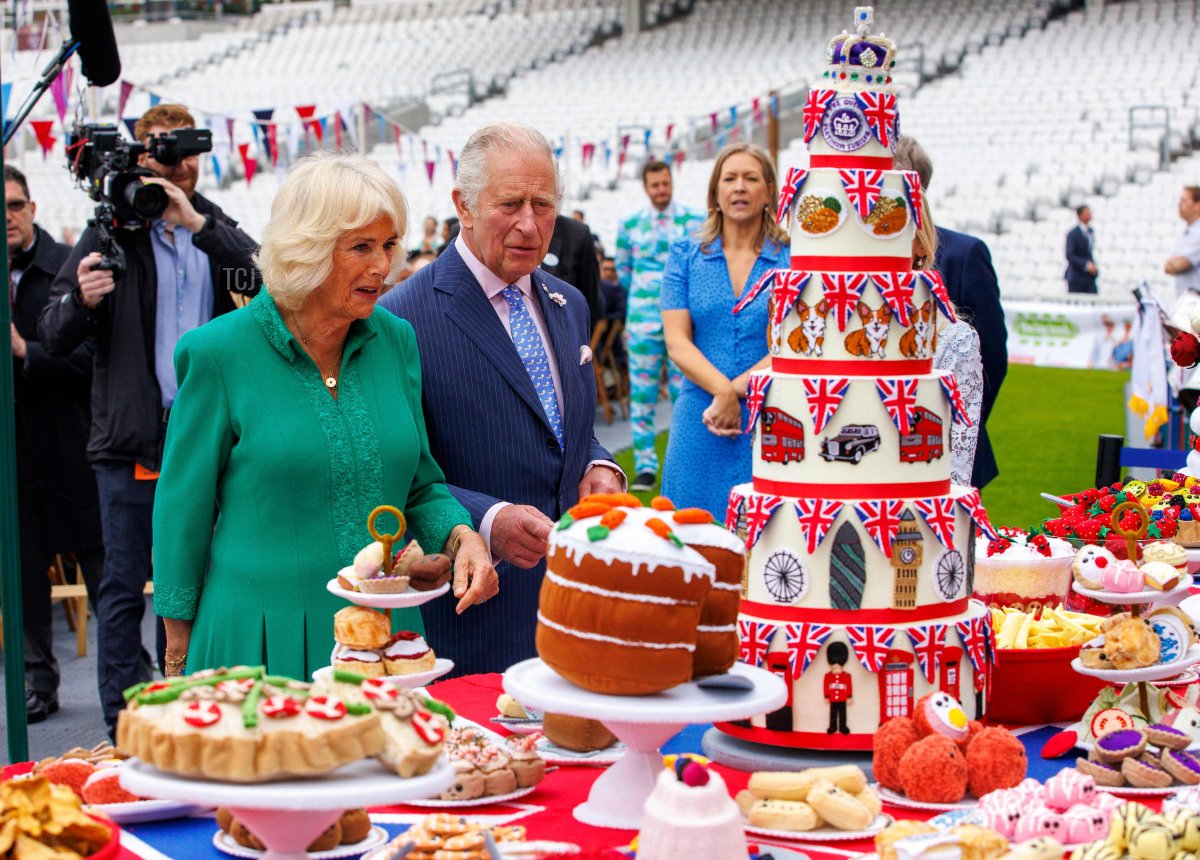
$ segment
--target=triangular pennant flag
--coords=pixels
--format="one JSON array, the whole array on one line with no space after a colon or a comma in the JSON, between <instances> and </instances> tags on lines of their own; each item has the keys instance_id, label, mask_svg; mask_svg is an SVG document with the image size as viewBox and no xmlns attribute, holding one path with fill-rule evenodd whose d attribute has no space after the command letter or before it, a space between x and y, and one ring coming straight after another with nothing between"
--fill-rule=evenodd
<instances>
[{"instance_id":1,"label":"triangular pennant flag","mask_svg":"<svg viewBox=\"0 0 1200 860\"><path fill-rule=\"evenodd\" d=\"M827 106L836 94L833 90L826 90L810 89L803 111L805 131L804 138L805 143L810 142L819 128ZM772 99L772 114L775 110L774 98Z\"/></svg>"},{"instance_id":2,"label":"triangular pennant flag","mask_svg":"<svg viewBox=\"0 0 1200 860\"><path fill-rule=\"evenodd\" d=\"M912 272L901 273L876 273L871 275L871 279L901 325L906 327L910 325L910 311L913 307L913 292L916 275Z\"/></svg>"},{"instance_id":3,"label":"triangular pennant flag","mask_svg":"<svg viewBox=\"0 0 1200 860\"><path fill-rule=\"evenodd\" d=\"M452 150L447 149L447 154L450 162L452 173L452 178L457 178L457 161Z\"/></svg>"},{"instance_id":4,"label":"triangular pennant flag","mask_svg":"<svg viewBox=\"0 0 1200 860\"><path fill-rule=\"evenodd\" d=\"M736 125L737 121L738 113L738 109L736 105L729 107L730 121L730 126Z\"/></svg>"},{"instance_id":5,"label":"triangular pennant flag","mask_svg":"<svg viewBox=\"0 0 1200 860\"><path fill-rule=\"evenodd\" d=\"M932 270L924 270L918 273L922 279L927 283L936 300L941 311L951 322L957 322L957 316L955 312L942 276L939 272Z\"/></svg>"},{"instance_id":6,"label":"triangular pennant flag","mask_svg":"<svg viewBox=\"0 0 1200 860\"><path fill-rule=\"evenodd\" d=\"M922 518L941 544L948 550L955 550L953 541L955 521L953 500L946 497L932 497L925 499L915 499L914 504Z\"/></svg>"},{"instance_id":7,"label":"triangular pennant flag","mask_svg":"<svg viewBox=\"0 0 1200 860\"><path fill-rule=\"evenodd\" d=\"M313 118L316 109L316 105L305 105L301 106L295 106L294 110L303 123L305 128L320 138L320 126Z\"/></svg>"},{"instance_id":8,"label":"triangular pennant flag","mask_svg":"<svg viewBox=\"0 0 1200 860\"><path fill-rule=\"evenodd\" d=\"M581 149L581 158L582 164L585 169L589 168L593 160L596 149L596 144L589 142L583 142Z\"/></svg>"},{"instance_id":9,"label":"triangular pennant flag","mask_svg":"<svg viewBox=\"0 0 1200 860\"><path fill-rule=\"evenodd\" d=\"M987 623L984 618L971 618L962 621L956 622L955 626L963 645L963 649L977 672L983 670L987 659L987 638L980 622Z\"/></svg>"},{"instance_id":10,"label":"triangular pennant flag","mask_svg":"<svg viewBox=\"0 0 1200 860\"><path fill-rule=\"evenodd\" d=\"M927 682L932 684L944 649L948 625L932 623L927 625L921 625L910 627L907 632L922 672Z\"/></svg>"},{"instance_id":11,"label":"triangular pennant flag","mask_svg":"<svg viewBox=\"0 0 1200 860\"><path fill-rule=\"evenodd\" d=\"M810 622L802 622L784 625L784 629L789 662L793 680L799 679L809 667L832 632L832 626Z\"/></svg>"},{"instance_id":12,"label":"triangular pennant flag","mask_svg":"<svg viewBox=\"0 0 1200 860\"><path fill-rule=\"evenodd\" d=\"M848 198L859 214L860 219L865 221L877 202L882 192L884 174L883 170L840 169L839 175Z\"/></svg>"},{"instance_id":13,"label":"triangular pennant flag","mask_svg":"<svg viewBox=\"0 0 1200 860\"><path fill-rule=\"evenodd\" d=\"M745 495L735 486L729 492L725 521L725 527L728 531L737 533L737 522L740 517L745 499Z\"/></svg>"},{"instance_id":14,"label":"triangular pennant flag","mask_svg":"<svg viewBox=\"0 0 1200 860\"><path fill-rule=\"evenodd\" d=\"M665 144L668 145L670 144L673 133L675 126L673 123L669 123L666 127L665 134Z\"/></svg>"},{"instance_id":15,"label":"triangular pennant flag","mask_svg":"<svg viewBox=\"0 0 1200 860\"><path fill-rule=\"evenodd\" d=\"M154 93L149 93L149 102L151 107L157 106L161 101L161 96Z\"/></svg>"},{"instance_id":16,"label":"triangular pennant flag","mask_svg":"<svg viewBox=\"0 0 1200 860\"><path fill-rule=\"evenodd\" d=\"M775 512L783 504L783 499L779 496L762 495L755 493L748 496L744 502L743 509L746 522L746 537L745 541L747 550L752 549Z\"/></svg>"},{"instance_id":17,"label":"triangular pennant flag","mask_svg":"<svg viewBox=\"0 0 1200 860\"><path fill-rule=\"evenodd\" d=\"M234 126L235 120L231 117L227 117L226 120L227 132L227 136L230 148L232 149L234 138Z\"/></svg>"},{"instance_id":18,"label":"triangular pennant flag","mask_svg":"<svg viewBox=\"0 0 1200 860\"><path fill-rule=\"evenodd\" d=\"M856 94L856 99L866 118L869 126L882 147L890 149L894 146L896 114L896 95L889 93L864 91Z\"/></svg>"},{"instance_id":19,"label":"triangular pennant flag","mask_svg":"<svg viewBox=\"0 0 1200 860\"><path fill-rule=\"evenodd\" d=\"M710 115L710 127L713 134L717 133L719 125L718 116L718 112L712 112Z\"/></svg>"},{"instance_id":20,"label":"triangular pennant flag","mask_svg":"<svg viewBox=\"0 0 1200 860\"><path fill-rule=\"evenodd\" d=\"M273 168L278 166L279 155L278 138L278 124L271 123L266 126L264 139L269 151L271 164Z\"/></svg>"},{"instance_id":21,"label":"triangular pennant flag","mask_svg":"<svg viewBox=\"0 0 1200 860\"><path fill-rule=\"evenodd\" d=\"M800 534L805 543L806 549L809 555L814 554L844 507L844 502L825 499L796 499L794 506L800 529Z\"/></svg>"},{"instance_id":22,"label":"triangular pennant flag","mask_svg":"<svg viewBox=\"0 0 1200 860\"><path fill-rule=\"evenodd\" d=\"M772 331L772 343L778 343L782 336L782 324L787 315L794 307L811 276L810 273L792 270L778 270L773 289L772 313L770 322Z\"/></svg>"},{"instance_id":23,"label":"triangular pennant flag","mask_svg":"<svg viewBox=\"0 0 1200 860\"><path fill-rule=\"evenodd\" d=\"M902 501L881 499L874 501L862 501L855 504L854 508L865 529L886 557L890 559L892 542L899 528L901 514L904 506Z\"/></svg>"},{"instance_id":24,"label":"triangular pennant flag","mask_svg":"<svg viewBox=\"0 0 1200 860\"><path fill-rule=\"evenodd\" d=\"M0 116L7 121L7 111L10 99L12 88L12 82L6 82L0 85Z\"/></svg>"},{"instance_id":25,"label":"triangular pennant flag","mask_svg":"<svg viewBox=\"0 0 1200 860\"><path fill-rule=\"evenodd\" d=\"M756 124L761 124L762 120L762 114L760 106L760 97L756 97L752 99L752 113L753 119Z\"/></svg>"},{"instance_id":26,"label":"triangular pennant flag","mask_svg":"<svg viewBox=\"0 0 1200 860\"><path fill-rule=\"evenodd\" d=\"M275 140L268 136L268 130L271 126L270 122L274 113L274 108L252 110L257 122L252 125L256 137L262 145L268 161L275 165L277 158Z\"/></svg>"},{"instance_id":27,"label":"triangular pennant flag","mask_svg":"<svg viewBox=\"0 0 1200 860\"><path fill-rule=\"evenodd\" d=\"M767 370L753 372L749 375L747 383L747 394L746 399L749 412L745 432L753 435L760 412L765 403L765 399L773 378Z\"/></svg>"},{"instance_id":28,"label":"triangular pennant flag","mask_svg":"<svg viewBox=\"0 0 1200 860\"><path fill-rule=\"evenodd\" d=\"M822 273L824 296L838 324L839 331L844 332L849 320L853 317L868 280L868 274L838 274Z\"/></svg>"},{"instance_id":29,"label":"triangular pennant flag","mask_svg":"<svg viewBox=\"0 0 1200 860\"><path fill-rule=\"evenodd\" d=\"M65 116L67 111L68 91L68 71L69 67L64 66L51 84L51 91L56 111L59 117L60 122L65 121Z\"/></svg>"},{"instance_id":30,"label":"triangular pennant flag","mask_svg":"<svg viewBox=\"0 0 1200 860\"><path fill-rule=\"evenodd\" d=\"M772 638L778 626L769 622L744 619L738 619L737 623L739 636L739 660L755 667L761 666L768 652Z\"/></svg>"},{"instance_id":31,"label":"triangular pennant flag","mask_svg":"<svg viewBox=\"0 0 1200 860\"><path fill-rule=\"evenodd\" d=\"M220 186L222 178L222 171L219 159L214 153L211 157L211 164L215 180L218 186Z\"/></svg>"},{"instance_id":32,"label":"triangular pennant flag","mask_svg":"<svg viewBox=\"0 0 1200 860\"><path fill-rule=\"evenodd\" d=\"M425 166L428 179L430 185L433 185L436 168L436 161L432 160L425 160Z\"/></svg>"},{"instance_id":33,"label":"triangular pennant flag","mask_svg":"<svg viewBox=\"0 0 1200 860\"><path fill-rule=\"evenodd\" d=\"M748 289L744 291L742 296L733 308L733 313L738 313L754 301L758 295L773 284L778 273L782 272L787 270L770 269L762 276Z\"/></svg>"},{"instance_id":34,"label":"triangular pennant flag","mask_svg":"<svg viewBox=\"0 0 1200 860\"><path fill-rule=\"evenodd\" d=\"M808 170L802 168L792 167L787 170L784 182L780 190L777 208L777 222L782 226L786 227L792 211L792 205L796 196L807 178Z\"/></svg>"},{"instance_id":35,"label":"triangular pennant flag","mask_svg":"<svg viewBox=\"0 0 1200 860\"><path fill-rule=\"evenodd\" d=\"M863 667L874 674L880 672L883 668L895 637L895 628L886 626L852 625L845 628L856 656Z\"/></svg>"},{"instance_id":36,"label":"triangular pennant flag","mask_svg":"<svg viewBox=\"0 0 1200 860\"><path fill-rule=\"evenodd\" d=\"M908 436L911 431L911 415L916 404L918 381L914 378L879 378L876 382L876 388L882 403L892 421L903 436Z\"/></svg>"},{"instance_id":37,"label":"triangular pennant flag","mask_svg":"<svg viewBox=\"0 0 1200 860\"><path fill-rule=\"evenodd\" d=\"M344 125L340 111L335 111L333 118L333 123L335 135L335 147L340 151L343 146L343 138L342 131Z\"/></svg>"},{"instance_id":38,"label":"triangular pennant flag","mask_svg":"<svg viewBox=\"0 0 1200 860\"><path fill-rule=\"evenodd\" d=\"M955 374L951 372L942 374L939 379L942 388L951 405L953 418L954 421L968 427L973 425L964 403L959 385Z\"/></svg>"},{"instance_id":39,"label":"triangular pennant flag","mask_svg":"<svg viewBox=\"0 0 1200 860\"><path fill-rule=\"evenodd\" d=\"M906 198L913 213L914 222L918 230L923 229L923 197L919 173L915 171L903 171L903 180Z\"/></svg>"},{"instance_id":40,"label":"triangular pennant flag","mask_svg":"<svg viewBox=\"0 0 1200 860\"><path fill-rule=\"evenodd\" d=\"M125 117L122 121L125 125L131 138L136 140L135 130L139 117Z\"/></svg>"},{"instance_id":41,"label":"triangular pennant flag","mask_svg":"<svg viewBox=\"0 0 1200 860\"><path fill-rule=\"evenodd\" d=\"M352 147L357 151L361 151L359 136L358 122L355 113L355 106L352 102L346 108L343 113L343 118L345 125L345 129L350 139ZM358 105L358 110L366 110L365 105ZM368 121L364 115L363 126L365 127Z\"/></svg>"},{"instance_id":42,"label":"triangular pennant flag","mask_svg":"<svg viewBox=\"0 0 1200 860\"><path fill-rule=\"evenodd\" d=\"M838 379L825 377L817 378L802 377L801 381L805 391L809 412L814 424L814 433L821 433L836 412L849 388L849 378Z\"/></svg>"},{"instance_id":43,"label":"triangular pennant flag","mask_svg":"<svg viewBox=\"0 0 1200 860\"><path fill-rule=\"evenodd\" d=\"M238 145L238 149L242 162L247 183L250 184L257 170L257 161L249 152L249 143L244 142Z\"/></svg>"},{"instance_id":44,"label":"triangular pennant flag","mask_svg":"<svg viewBox=\"0 0 1200 860\"><path fill-rule=\"evenodd\" d=\"M958 497L958 501L968 513L979 530L989 540L999 540L1000 536L990 522L986 510L982 504L979 489L973 488L967 493Z\"/></svg>"},{"instance_id":45,"label":"triangular pennant flag","mask_svg":"<svg viewBox=\"0 0 1200 860\"><path fill-rule=\"evenodd\" d=\"M57 139L52 133L53 120L32 120L30 123L45 160Z\"/></svg>"}]
</instances>

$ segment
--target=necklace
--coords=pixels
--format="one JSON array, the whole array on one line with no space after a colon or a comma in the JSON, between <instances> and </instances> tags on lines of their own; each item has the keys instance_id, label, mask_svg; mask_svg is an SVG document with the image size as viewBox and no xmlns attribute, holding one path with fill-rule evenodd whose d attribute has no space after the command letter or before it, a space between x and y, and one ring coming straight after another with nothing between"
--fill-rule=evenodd
<instances>
[{"instance_id":1,"label":"necklace","mask_svg":"<svg viewBox=\"0 0 1200 860\"><path fill-rule=\"evenodd\" d=\"M315 353L309 350L310 355L319 372L324 378L324 383L331 392L336 392L338 381L335 371L339 371L344 352L344 341L329 372L325 372L317 360ZM301 327L297 316L293 313L292 320L300 336L301 343L307 347L310 342Z\"/></svg>"}]
</instances>

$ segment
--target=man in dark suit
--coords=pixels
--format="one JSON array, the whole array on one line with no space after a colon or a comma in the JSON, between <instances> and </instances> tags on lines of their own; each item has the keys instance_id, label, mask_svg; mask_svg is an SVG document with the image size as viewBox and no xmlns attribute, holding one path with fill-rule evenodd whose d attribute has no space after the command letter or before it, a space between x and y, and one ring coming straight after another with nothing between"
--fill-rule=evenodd
<instances>
[{"instance_id":1,"label":"man in dark suit","mask_svg":"<svg viewBox=\"0 0 1200 860\"><path fill-rule=\"evenodd\" d=\"M1097 294L1097 282L1098 270L1093 257L1094 236L1090 223L1092 219L1092 214L1088 205L1081 205L1077 209L1078 224L1067 234L1065 253L1067 261L1065 276L1069 293Z\"/></svg>"},{"instance_id":2,"label":"man in dark suit","mask_svg":"<svg viewBox=\"0 0 1200 860\"><path fill-rule=\"evenodd\" d=\"M5 166L6 227L12 308L11 347L13 362L18 505L22 585L27 717L30 723L41 722L58 710L59 667L53 651L49 569L55 553L75 552L94 606L104 560L96 483L86 456L90 415L90 399L93 344L88 338L66 357L49 356L38 338L38 318L49 297L51 282L71 251L34 223L36 204L32 201L25 175L10 165Z\"/></svg>"},{"instance_id":3,"label":"man in dark suit","mask_svg":"<svg viewBox=\"0 0 1200 860\"><path fill-rule=\"evenodd\" d=\"M583 221L562 215L557 215L548 251L541 265L542 269L573 286L583 294L588 306L591 328L603 317L599 285L599 268L591 230Z\"/></svg>"},{"instance_id":4,"label":"man in dark suit","mask_svg":"<svg viewBox=\"0 0 1200 860\"><path fill-rule=\"evenodd\" d=\"M381 305L412 323L422 359L424 413L433 456L443 469L452 492L466 508L491 549L501 581L500 594L459 619L450 600L433 601L422 607L427 637L438 652L455 660L457 674L501 671L517 661L533 656L537 605L551 525L584 494L623 491L626 479L593 434L596 397L586 300L575 288L539 269L553 235L560 185L551 147L538 131L514 123L484 127L469 138L460 155L453 199L461 221L461 234L436 260L381 298Z\"/></svg>"},{"instance_id":5,"label":"man in dark suit","mask_svg":"<svg viewBox=\"0 0 1200 860\"><path fill-rule=\"evenodd\" d=\"M985 426L1007 371L1007 332L997 277L987 245L978 238L938 226L935 267L942 275L950 297L961 317L975 328L980 341L984 388L972 482L973 486L982 488L998 475L998 466ZM914 170L919 174L922 187L927 194L932 174L932 161L915 139L903 135L896 144L895 168L905 170Z\"/></svg>"}]
</instances>

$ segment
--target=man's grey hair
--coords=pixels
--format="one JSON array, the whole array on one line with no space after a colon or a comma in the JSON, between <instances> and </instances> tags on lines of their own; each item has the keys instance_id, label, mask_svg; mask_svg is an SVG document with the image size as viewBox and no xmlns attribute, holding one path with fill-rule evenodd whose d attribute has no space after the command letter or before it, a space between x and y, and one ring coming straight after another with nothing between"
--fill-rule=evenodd
<instances>
[{"instance_id":1,"label":"man's grey hair","mask_svg":"<svg viewBox=\"0 0 1200 860\"><path fill-rule=\"evenodd\" d=\"M556 202L561 203L563 193L561 177L552 146L542 133L529 126L512 122L488 125L474 132L464 146L458 160L455 186L461 193L467 209L474 213L479 196L489 182L488 165L491 156L501 153L517 152L543 156L548 160L554 173Z\"/></svg>"},{"instance_id":2,"label":"man's grey hair","mask_svg":"<svg viewBox=\"0 0 1200 860\"><path fill-rule=\"evenodd\" d=\"M933 171L932 161L927 153L915 138L908 136L901 136L897 142L894 155L894 165L896 169L916 171L920 177L922 189L928 189L930 185Z\"/></svg>"}]
</instances>

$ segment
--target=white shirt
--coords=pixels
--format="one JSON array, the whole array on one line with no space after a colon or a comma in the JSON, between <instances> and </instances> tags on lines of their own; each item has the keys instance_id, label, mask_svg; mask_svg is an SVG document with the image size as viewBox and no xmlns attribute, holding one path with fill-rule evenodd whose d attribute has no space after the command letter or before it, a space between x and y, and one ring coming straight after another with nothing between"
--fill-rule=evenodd
<instances>
[{"instance_id":1,"label":"white shirt","mask_svg":"<svg viewBox=\"0 0 1200 860\"><path fill-rule=\"evenodd\" d=\"M1182 296L1190 290L1200 294L1200 218L1187 226L1176 243L1172 256L1182 256L1188 260L1192 268L1175 276L1176 280L1177 296Z\"/></svg>"}]
</instances>

